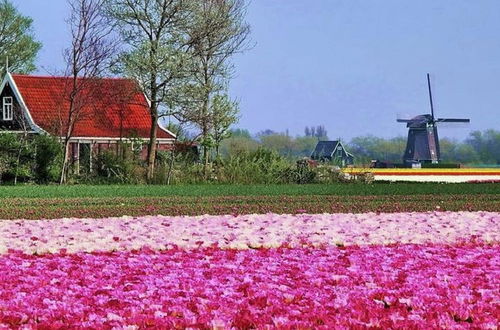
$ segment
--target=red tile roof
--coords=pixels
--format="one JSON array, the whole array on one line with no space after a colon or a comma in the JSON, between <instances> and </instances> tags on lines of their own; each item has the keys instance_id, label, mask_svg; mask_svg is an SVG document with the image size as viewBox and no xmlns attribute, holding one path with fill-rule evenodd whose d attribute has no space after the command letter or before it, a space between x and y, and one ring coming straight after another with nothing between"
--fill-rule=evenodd
<instances>
[{"instance_id":1,"label":"red tile roof","mask_svg":"<svg viewBox=\"0 0 500 330\"><path fill-rule=\"evenodd\" d=\"M124 137L133 137L148 138L151 126L147 100L143 93L139 91L135 82L128 79L105 78L96 81L84 80L78 80L82 87L81 99L85 100L75 125L73 137L117 138ZM14 74L12 76L19 91L33 119L34 123L49 133L62 136L65 129L69 111L69 91L72 84L71 78L63 77L48 77L20 75ZM157 138L173 138L173 136L159 127L157 134Z\"/></svg>"}]
</instances>

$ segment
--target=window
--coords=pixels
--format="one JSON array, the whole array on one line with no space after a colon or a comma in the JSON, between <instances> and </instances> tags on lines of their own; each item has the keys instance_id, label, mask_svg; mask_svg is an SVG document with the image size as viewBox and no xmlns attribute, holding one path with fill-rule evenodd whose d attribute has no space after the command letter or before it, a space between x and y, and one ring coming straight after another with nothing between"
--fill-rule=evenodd
<instances>
[{"instance_id":1,"label":"window","mask_svg":"<svg viewBox=\"0 0 500 330\"><path fill-rule=\"evenodd\" d=\"M13 98L11 97L4 97L3 100L3 120L12 120L13 118Z\"/></svg>"}]
</instances>

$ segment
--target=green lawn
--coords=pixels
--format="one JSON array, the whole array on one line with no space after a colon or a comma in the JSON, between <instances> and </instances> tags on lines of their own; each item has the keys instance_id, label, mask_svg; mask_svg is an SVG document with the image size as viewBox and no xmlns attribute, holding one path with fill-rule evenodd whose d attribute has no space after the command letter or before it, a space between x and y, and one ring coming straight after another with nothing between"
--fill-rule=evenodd
<instances>
[{"instance_id":1,"label":"green lawn","mask_svg":"<svg viewBox=\"0 0 500 330\"><path fill-rule=\"evenodd\" d=\"M71 198L94 197L159 197L182 196L295 196L329 195L346 196L415 195L470 194L500 194L500 184L472 184L398 183L377 183L372 185L358 184L333 184L311 185L189 185L173 186L151 185L100 185L96 186L84 185L62 186L53 185L47 186L0 186L0 198Z\"/></svg>"}]
</instances>

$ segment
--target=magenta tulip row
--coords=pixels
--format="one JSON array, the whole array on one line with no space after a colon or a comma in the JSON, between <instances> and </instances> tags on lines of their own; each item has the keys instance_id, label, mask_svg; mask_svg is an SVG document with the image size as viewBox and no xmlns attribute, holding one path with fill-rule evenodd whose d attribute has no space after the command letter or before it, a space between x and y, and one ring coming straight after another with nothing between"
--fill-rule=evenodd
<instances>
[{"instance_id":1,"label":"magenta tulip row","mask_svg":"<svg viewBox=\"0 0 500 330\"><path fill-rule=\"evenodd\" d=\"M491 243L500 242L500 213L490 212L429 212L425 213L352 214L284 215L275 214L226 216L165 217L159 216L89 219L29 220L0 221L0 254L5 253L10 249L18 250L30 254L55 253L63 248L70 252L117 251L138 249L146 246L156 250L168 249L175 246L186 249L191 249L216 245L221 248L241 249L278 247L287 244L292 247L334 245L383 245L399 243L412 243L416 244L435 243L451 244L462 241L471 241Z\"/></svg>"},{"instance_id":2,"label":"magenta tulip row","mask_svg":"<svg viewBox=\"0 0 500 330\"><path fill-rule=\"evenodd\" d=\"M153 326L159 329L192 327L219 329L240 328L367 328L496 328L498 324L498 309L500 281L500 246L496 244L473 243L452 245L427 244L423 245L401 244L386 246L257 249L237 250L210 247L191 250L175 249L156 251L149 249L116 252L30 255L14 252L0 256L0 326L56 329L64 327L134 329Z\"/></svg>"}]
</instances>

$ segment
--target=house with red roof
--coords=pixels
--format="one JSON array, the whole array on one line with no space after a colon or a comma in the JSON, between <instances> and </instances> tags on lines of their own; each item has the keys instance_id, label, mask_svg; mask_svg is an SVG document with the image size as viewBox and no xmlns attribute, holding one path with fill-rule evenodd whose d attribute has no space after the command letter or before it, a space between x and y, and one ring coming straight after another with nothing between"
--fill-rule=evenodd
<instances>
[{"instance_id":1,"label":"house with red roof","mask_svg":"<svg viewBox=\"0 0 500 330\"><path fill-rule=\"evenodd\" d=\"M139 89L133 80L117 78L105 78L94 81L83 93L90 95L81 106L70 141L74 160L78 160L83 147L91 150L90 155L104 149L117 148L120 141L148 141L151 127L151 118L149 112L149 102L145 95ZM63 139L68 126L69 102L67 87L71 85L71 77L61 77L23 75L7 73L0 86L0 100L1 104L0 123L0 130L10 132L26 132L34 134L50 134ZM175 135L159 125L157 129L157 141L159 150L170 150L175 142ZM142 154L147 154L144 147Z\"/></svg>"}]
</instances>

